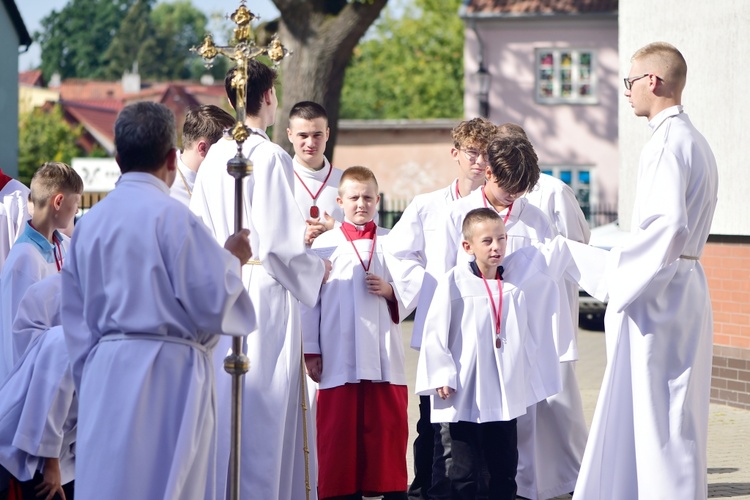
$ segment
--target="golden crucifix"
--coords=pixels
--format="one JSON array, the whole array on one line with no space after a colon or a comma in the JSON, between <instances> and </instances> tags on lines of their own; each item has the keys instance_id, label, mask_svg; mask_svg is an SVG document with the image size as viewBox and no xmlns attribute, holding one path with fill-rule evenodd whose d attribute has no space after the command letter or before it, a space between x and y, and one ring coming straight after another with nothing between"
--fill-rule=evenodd
<instances>
[{"instance_id":1,"label":"golden crucifix","mask_svg":"<svg viewBox=\"0 0 750 500\"><path fill-rule=\"evenodd\" d=\"M254 39L251 22L258 17L245 7L245 0L241 0L240 5L229 18L236 24L230 46L216 46L210 34L206 36L201 46L192 48L191 51L197 52L206 62L206 66L210 67L216 57L223 56L234 62L235 68L231 83L236 92L236 123L232 130L232 136L237 144L237 153L227 162L227 171L235 179L234 228L235 233L242 230L243 216L243 179L252 174L252 164L242 153L242 147L250 132L245 125L246 111L247 68L250 61L264 54L276 65L290 53L281 43L276 35L265 48L257 46ZM240 452L242 397L242 384L244 375L249 369L249 359L244 353L244 337L233 337L232 351L224 360L224 370L232 376L231 435L229 475L229 499L240 500ZM310 489L306 413L306 391L303 384L302 389L303 413L305 440L306 487L308 499ZM304 382L304 368L302 375Z\"/></svg>"}]
</instances>

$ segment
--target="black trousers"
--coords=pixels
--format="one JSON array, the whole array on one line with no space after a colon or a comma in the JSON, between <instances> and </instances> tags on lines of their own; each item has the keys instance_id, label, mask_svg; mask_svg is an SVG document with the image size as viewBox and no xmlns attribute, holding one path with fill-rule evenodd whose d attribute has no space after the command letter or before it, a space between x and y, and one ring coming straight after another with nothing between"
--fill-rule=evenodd
<instances>
[{"instance_id":1,"label":"black trousers","mask_svg":"<svg viewBox=\"0 0 750 500\"><path fill-rule=\"evenodd\" d=\"M429 396L420 396L419 408L420 412L420 416L416 426L417 436L413 444L414 471L415 477L408 490L408 496L409 500L429 500L428 491L431 486L432 482L433 455L435 447L435 432L430 420L430 411L431 405Z\"/></svg>"},{"instance_id":2,"label":"black trousers","mask_svg":"<svg viewBox=\"0 0 750 500\"><path fill-rule=\"evenodd\" d=\"M442 454L438 454L441 450L436 446L433 470L433 483L428 493L430 498L436 500L475 500L481 487L483 466L489 475L488 499L496 500L515 500L517 488L515 479L518 461L516 419L505 422L490 422L481 424L466 422L436 424L441 440Z\"/></svg>"}]
</instances>

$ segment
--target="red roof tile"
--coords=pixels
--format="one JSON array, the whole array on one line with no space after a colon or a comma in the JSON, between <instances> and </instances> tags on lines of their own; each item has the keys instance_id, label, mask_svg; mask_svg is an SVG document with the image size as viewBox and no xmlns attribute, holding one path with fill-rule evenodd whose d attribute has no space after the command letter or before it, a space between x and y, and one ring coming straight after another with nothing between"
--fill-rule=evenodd
<instances>
[{"instance_id":1,"label":"red roof tile","mask_svg":"<svg viewBox=\"0 0 750 500\"><path fill-rule=\"evenodd\" d=\"M618 11L618 0L469 0L466 4L466 14L579 14L613 12Z\"/></svg>"},{"instance_id":2,"label":"red roof tile","mask_svg":"<svg viewBox=\"0 0 750 500\"><path fill-rule=\"evenodd\" d=\"M42 87L44 83L41 70L31 70L25 71L19 73L18 83L21 85L33 86L38 87Z\"/></svg>"}]
</instances>

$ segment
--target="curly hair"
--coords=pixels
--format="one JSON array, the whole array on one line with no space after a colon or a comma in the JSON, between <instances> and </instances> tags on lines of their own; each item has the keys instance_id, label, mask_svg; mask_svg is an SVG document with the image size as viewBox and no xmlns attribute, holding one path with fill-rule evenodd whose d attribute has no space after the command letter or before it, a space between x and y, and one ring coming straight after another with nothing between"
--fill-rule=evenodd
<instances>
[{"instance_id":1,"label":"curly hair","mask_svg":"<svg viewBox=\"0 0 750 500\"><path fill-rule=\"evenodd\" d=\"M451 134L455 148L460 149L473 148L484 152L494 136L496 132L496 126L491 122L484 118L478 117L470 120L462 121L453 129Z\"/></svg>"}]
</instances>

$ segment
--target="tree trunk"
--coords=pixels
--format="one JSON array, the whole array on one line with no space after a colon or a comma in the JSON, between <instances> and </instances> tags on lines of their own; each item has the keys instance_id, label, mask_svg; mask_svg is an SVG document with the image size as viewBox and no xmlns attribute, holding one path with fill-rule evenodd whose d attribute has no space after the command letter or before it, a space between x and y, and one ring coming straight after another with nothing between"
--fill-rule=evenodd
<instances>
[{"instance_id":1,"label":"tree trunk","mask_svg":"<svg viewBox=\"0 0 750 500\"><path fill-rule=\"evenodd\" d=\"M331 160L336 142L341 92L343 86L346 66L359 40L379 15L388 0L273 0L282 15L279 33L282 43L294 54L283 61L281 69L282 89L281 105L277 113L273 136L274 141L293 155L293 149L287 138L288 116L292 106L300 101L307 100L319 103L326 109L329 121L330 135L325 154Z\"/></svg>"}]
</instances>

